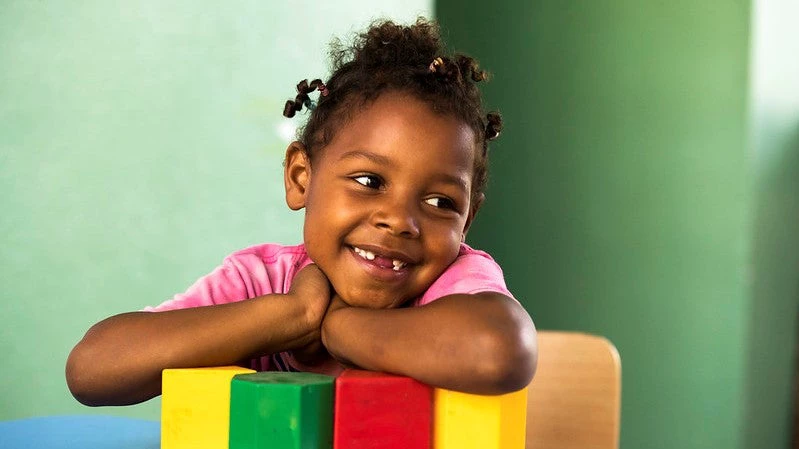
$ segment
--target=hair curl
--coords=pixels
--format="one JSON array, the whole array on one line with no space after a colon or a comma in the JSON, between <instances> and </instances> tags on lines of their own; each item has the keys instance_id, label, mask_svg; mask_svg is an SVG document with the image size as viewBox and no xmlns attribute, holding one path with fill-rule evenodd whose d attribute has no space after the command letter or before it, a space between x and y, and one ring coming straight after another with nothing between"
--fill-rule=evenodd
<instances>
[{"instance_id":1,"label":"hair curl","mask_svg":"<svg viewBox=\"0 0 799 449\"><path fill-rule=\"evenodd\" d=\"M309 83L305 79L297 85L298 93L294 100L287 101L284 110L285 117L292 117L305 106L312 112L306 124L299 132L299 137L311 159L333 139L336 129L384 92L398 91L410 94L429 105L437 113L452 116L468 124L474 133L476 150L473 173L472 206L476 205L487 184L488 142L498 137L502 128L502 119L498 112L485 113L482 106L482 98L476 83L488 79L488 73L480 69L477 60L462 54L446 55L437 24L420 17L414 24L406 26L387 21L376 22L365 32L356 36L349 47L335 39L331 45L332 75L325 85L318 79ZM323 93L316 104L307 95L317 89Z\"/></svg>"}]
</instances>

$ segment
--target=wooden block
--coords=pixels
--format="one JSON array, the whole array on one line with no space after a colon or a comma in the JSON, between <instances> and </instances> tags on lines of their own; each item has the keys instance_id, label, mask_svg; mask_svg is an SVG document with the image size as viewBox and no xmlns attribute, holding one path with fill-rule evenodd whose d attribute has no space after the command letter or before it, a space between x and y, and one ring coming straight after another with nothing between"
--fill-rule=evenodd
<instances>
[{"instance_id":1,"label":"wooden block","mask_svg":"<svg viewBox=\"0 0 799 449\"><path fill-rule=\"evenodd\" d=\"M228 443L230 391L230 382L235 374L251 373L255 371L235 366L222 367L183 369L168 369L163 371L162 378L161 449L195 449L199 448L220 449L226 448Z\"/></svg>"},{"instance_id":2,"label":"wooden block","mask_svg":"<svg viewBox=\"0 0 799 449\"><path fill-rule=\"evenodd\" d=\"M434 449L524 449L525 445L526 411L527 389L503 395L493 396L476 395L435 388L434 393Z\"/></svg>"},{"instance_id":3,"label":"wooden block","mask_svg":"<svg viewBox=\"0 0 799 449\"><path fill-rule=\"evenodd\" d=\"M264 449L269 448L292 449L328 449L332 446L333 420L333 401L334 377L311 373L279 372L262 372L253 374L236 375L231 382L230 427L229 449Z\"/></svg>"},{"instance_id":4,"label":"wooden block","mask_svg":"<svg viewBox=\"0 0 799 449\"><path fill-rule=\"evenodd\" d=\"M432 388L411 378L360 370L347 370L340 375L336 381L334 423L334 449L430 449L432 445Z\"/></svg>"}]
</instances>

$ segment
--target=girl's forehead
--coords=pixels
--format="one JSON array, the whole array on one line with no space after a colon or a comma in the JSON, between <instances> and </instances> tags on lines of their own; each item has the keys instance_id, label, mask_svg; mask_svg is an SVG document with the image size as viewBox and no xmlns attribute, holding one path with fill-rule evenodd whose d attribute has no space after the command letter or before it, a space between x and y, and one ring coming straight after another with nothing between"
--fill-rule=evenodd
<instances>
[{"instance_id":1,"label":"girl's forehead","mask_svg":"<svg viewBox=\"0 0 799 449\"><path fill-rule=\"evenodd\" d=\"M354 145L359 141L372 141L376 143L387 143L392 139L402 138L409 142L421 143L429 149L447 149L451 147L475 149L477 145L474 132L467 123L453 115L435 111L431 105L409 94L390 90L374 100L351 112L351 116L337 128L332 140L345 140Z\"/></svg>"},{"instance_id":2,"label":"girl's forehead","mask_svg":"<svg viewBox=\"0 0 799 449\"><path fill-rule=\"evenodd\" d=\"M366 99L355 96L344 99L338 106L325 120L327 123L321 126L318 134L308 142L310 157L315 160L320 155L328 152L329 147L343 144L350 145L364 144L370 140L384 140L396 135L406 128L433 129L436 138L423 143L427 150L435 152L450 146L459 149L468 149L468 156L472 159L482 156L482 143L478 138L474 128L463 118L459 118L454 111L444 111L437 107L435 101L422 99L413 93L399 90L387 90L372 98ZM444 144L436 146L431 143Z\"/></svg>"},{"instance_id":3,"label":"girl's forehead","mask_svg":"<svg viewBox=\"0 0 799 449\"><path fill-rule=\"evenodd\" d=\"M475 145L469 127L446 117L408 114L398 108L387 111L376 110L372 113L365 112L362 118L353 120L350 124L339 129L335 137L323 151L323 157L333 161L345 159L356 154L365 154L372 155L372 160L395 164L412 165L434 164L444 169L471 168L475 153Z\"/></svg>"}]
</instances>

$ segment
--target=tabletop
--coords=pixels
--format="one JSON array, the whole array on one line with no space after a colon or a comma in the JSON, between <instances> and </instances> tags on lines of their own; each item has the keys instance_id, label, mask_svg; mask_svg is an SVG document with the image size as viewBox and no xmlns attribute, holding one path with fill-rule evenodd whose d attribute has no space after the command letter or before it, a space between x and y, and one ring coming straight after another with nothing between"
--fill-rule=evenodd
<instances>
[{"instance_id":1,"label":"tabletop","mask_svg":"<svg viewBox=\"0 0 799 449\"><path fill-rule=\"evenodd\" d=\"M57 416L39 417L0 422L0 449L27 449L31 448L42 449L160 449L160 422L112 416L79 415L77 416Z\"/></svg>"}]
</instances>

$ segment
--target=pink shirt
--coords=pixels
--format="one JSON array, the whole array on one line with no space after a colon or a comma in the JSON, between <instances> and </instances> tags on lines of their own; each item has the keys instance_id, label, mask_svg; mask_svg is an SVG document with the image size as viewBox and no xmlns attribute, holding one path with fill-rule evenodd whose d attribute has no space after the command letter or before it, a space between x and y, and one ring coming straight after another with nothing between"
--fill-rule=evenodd
<instances>
[{"instance_id":1,"label":"pink shirt","mask_svg":"<svg viewBox=\"0 0 799 449\"><path fill-rule=\"evenodd\" d=\"M269 294L282 294L289 291L293 278L300 269L312 263L303 245L285 246L274 244L261 244L238 251L225 258L223 264L193 284L185 293L179 294L155 307L145 307L145 311L155 312L235 302ZM506 287L501 269L487 253L473 249L462 243L457 258L427 290L422 296L412 301L411 306L416 307L425 305L439 298L453 294L470 294L488 291L498 292L513 297ZM336 375L342 370L336 362L317 366L304 366L293 358L289 351L251 360L251 368L260 371L272 370L287 371L309 371Z\"/></svg>"}]
</instances>

